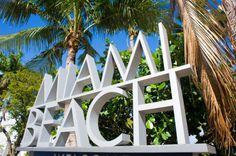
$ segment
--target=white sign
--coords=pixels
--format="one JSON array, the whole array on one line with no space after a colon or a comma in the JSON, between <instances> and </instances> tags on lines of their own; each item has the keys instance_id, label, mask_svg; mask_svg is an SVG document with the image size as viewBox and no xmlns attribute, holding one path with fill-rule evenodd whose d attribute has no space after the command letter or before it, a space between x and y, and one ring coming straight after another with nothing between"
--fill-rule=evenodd
<instances>
[{"instance_id":1,"label":"white sign","mask_svg":"<svg viewBox=\"0 0 236 156\"><path fill-rule=\"evenodd\" d=\"M89 55L87 55L82 65L78 76L76 77L77 66L70 64L68 69L60 68L56 77L52 80L52 76L45 75L37 97L34 106L30 109L30 113L27 125L23 139L21 143L21 147L64 147L70 133L74 133L76 139L77 147L91 147L89 137L93 143L100 147L105 147L129 144L131 142L129 134L121 134L115 139L108 141L102 136L99 130L98 120L100 112L106 102L110 99L117 96L123 96L127 97L127 90L133 90L133 145L138 146L147 144L146 136L145 115L149 113L155 113L167 111L173 111L174 113L177 137L178 144L189 144L189 137L186 120L183 100L180 82L180 78L191 74L192 70L190 65L185 65L180 67L172 68L167 35L164 27L160 22L159 27L164 66L164 71L157 71L153 58L145 37L140 31L127 68L125 66L115 46L111 44L108 53L102 79L99 78L94 59ZM146 104L144 100L144 87L148 85L170 80L172 99L164 101ZM138 65L142 55L142 51L144 55L151 74L147 76L135 78ZM62 108L69 103L69 106L62 121L52 119L57 109ZM115 66L117 66L123 81L120 84L111 85ZM84 118L84 113L81 107L81 101L85 100L93 98L93 100L89 107L86 118ZM50 133L53 126L61 126L58 130L56 138L53 144L50 143ZM88 92L83 92L83 88L89 84L93 85L93 90Z\"/></svg>"}]
</instances>

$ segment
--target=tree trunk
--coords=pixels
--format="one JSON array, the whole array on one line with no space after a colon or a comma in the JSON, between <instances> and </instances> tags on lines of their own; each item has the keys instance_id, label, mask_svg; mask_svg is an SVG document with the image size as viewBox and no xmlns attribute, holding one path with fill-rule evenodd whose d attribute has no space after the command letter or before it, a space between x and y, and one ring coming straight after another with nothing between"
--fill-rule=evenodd
<instances>
[{"instance_id":1,"label":"tree trunk","mask_svg":"<svg viewBox=\"0 0 236 156\"><path fill-rule=\"evenodd\" d=\"M134 34L130 34L132 35L129 35L130 41L130 52L131 50L131 53L134 48L134 36L135 38Z\"/></svg>"},{"instance_id":2,"label":"tree trunk","mask_svg":"<svg viewBox=\"0 0 236 156\"><path fill-rule=\"evenodd\" d=\"M194 74L193 75L193 81L195 84L195 86L201 90L208 113L208 122L211 129L211 133L213 134L215 143L220 146L224 146L226 149L234 143L234 139L232 137L230 130L231 125L229 120L225 116L225 108L221 108L223 107L221 98L223 98L219 93L219 86L215 83L215 79L209 66L203 55L200 50L199 43L187 12L185 6L185 1L181 0L177 0L180 12L181 17L183 22L184 40L185 62L192 65Z\"/></svg>"},{"instance_id":3,"label":"tree trunk","mask_svg":"<svg viewBox=\"0 0 236 156\"><path fill-rule=\"evenodd\" d=\"M68 47L68 56L66 62L66 66L67 68L70 63L71 63L75 64L76 56L76 54L78 50L79 42L81 38L81 34L79 33L72 32L70 36L69 35L68 39L69 37L67 45Z\"/></svg>"},{"instance_id":4,"label":"tree trunk","mask_svg":"<svg viewBox=\"0 0 236 156\"><path fill-rule=\"evenodd\" d=\"M66 61L66 65L67 69L70 63L76 64L75 63L77 49L74 47L70 47L68 50L68 56Z\"/></svg>"},{"instance_id":5,"label":"tree trunk","mask_svg":"<svg viewBox=\"0 0 236 156\"><path fill-rule=\"evenodd\" d=\"M79 42L81 38L81 34L79 33L72 32L67 44L68 46L68 56L66 62L66 68L68 69L70 63L71 63L75 64L76 60L76 54L78 50ZM75 147L77 145L76 138L74 133L70 133L66 142L66 147ZM64 109L64 117L67 113L68 108L70 104L70 103L66 103Z\"/></svg>"},{"instance_id":6,"label":"tree trunk","mask_svg":"<svg viewBox=\"0 0 236 156\"><path fill-rule=\"evenodd\" d=\"M134 39L136 35L136 30L135 29L130 27L128 30L130 43L130 48L129 48L132 53L133 48L134 50L134 43L135 45L134 40Z\"/></svg>"},{"instance_id":7,"label":"tree trunk","mask_svg":"<svg viewBox=\"0 0 236 156\"><path fill-rule=\"evenodd\" d=\"M15 155L14 149L12 144L10 136L6 129L0 125L0 126L2 129L2 131L7 139L8 147L9 148L8 151L8 155L13 156Z\"/></svg>"},{"instance_id":8,"label":"tree trunk","mask_svg":"<svg viewBox=\"0 0 236 156\"><path fill-rule=\"evenodd\" d=\"M223 0L222 2L225 13L228 20L228 27L230 28L230 32L229 34L232 45L235 53L236 53L236 1L234 0Z\"/></svg>"}]
</instances>

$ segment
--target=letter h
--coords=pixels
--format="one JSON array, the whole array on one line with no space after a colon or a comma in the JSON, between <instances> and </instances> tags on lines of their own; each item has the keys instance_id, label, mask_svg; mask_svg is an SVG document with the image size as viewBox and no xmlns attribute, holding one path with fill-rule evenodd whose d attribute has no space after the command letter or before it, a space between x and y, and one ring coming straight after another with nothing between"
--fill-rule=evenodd
<instances>
[{"instance_id":1,"label":"letter h","mask_svg":"<svg viewBox=\"0 0 236 156\"><path fill-rule=\"evenodd\" d=\"M146 122L145 115L151 113L155 113L169 111L174 111L175 123L177 136L177 140L178 144L189 144L189 137L186 119L183 99L181 87L180 82L180 78L189 74L189 70L191 67L178 70L172 69L168 42L167 35L166 31L163 25L160 22L159 26L161 43L162 49L163 59L165 71L156 74L156 76L150 75L150 79L140 80L139 81L135 80L133 82L133 124L134 142L133 140L135 146L143 145L147 145L146 132ZM172 95L172 99L153 103L145 104L144 95L144 86L155 83L158 83L169 80L170 80L171 89Z\"/></svg>"}]
</instances>

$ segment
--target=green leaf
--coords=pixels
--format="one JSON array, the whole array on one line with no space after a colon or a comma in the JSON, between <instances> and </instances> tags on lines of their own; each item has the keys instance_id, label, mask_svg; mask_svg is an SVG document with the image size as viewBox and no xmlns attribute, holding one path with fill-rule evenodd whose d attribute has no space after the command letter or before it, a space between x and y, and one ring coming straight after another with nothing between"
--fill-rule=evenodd
<instances>
[{"instance_id":1,"label":"green leaf","mask_svg":"<svg viewBox=\"0 0 236 156\"><path fill-rule=\"evenodd\" d=\"M168 132L166 132L167 136L170 137L171 137L171 134Z\"/></svg>"},{"instance_id":2,"label":"green leaf","mask_svg":"<svg viewBox=\"0 0 236 156\"><path fill-rule=\"evenodd\" d=\"M152 88L151 86L147 86L146 89L146 91L150 93Z\"/></svg>"},{"instance_id":3,"label":"green leaf","mask_svg":"<svg viewBox=\"0 0 236 156\"><path fill-rule=\"evenodd\" d=\"M86 104L82 103L82 109L84 110L88 110L88 106Z\"/></svg>"},{"instance_id":4,"label":"green leaf","mask_svg":"<svg viewBox=\"0 0 236 156\"><path fill-rule=\"evenodd\" d=\"M164 128L168 127L167 126L167 122L164 122L163 125Z\"/></svg>"},{"instance_id":5,"label":"green leaf","mask_svg":"<svg viewBox=\"0 0 236 156\"><path fill-rule=\"evenodd\" d=\"M195 95L197 95L197 92L195 91L191 92Z\"/></svg>"},{"instance_id":6,"label":"green leaf","mask_svg":"<svg viewBox=\"0 0 236 156\"><path fill-rule=\"evenodd\" d=\"M153 124L155 122L155 118L154 117L150 117L149 119Z\"/></svg>"},{"instance_id":7,"label":"green leaf","mask_svg":"<svg viewBox=\"0 0 236 156\"><path fill-rule=\"evenodd\" d=\"M163 82L158 86L158 91L159 91L165 88L166 84L167 83Z\"/></svg>"},{"instance_id":8,"label":"green leaf","mask_svg":"<svg viewBox=\"0 0 236 156\"><path fill-rule=\"evenodd\" d=\"M133 122L129 117L126 122L126 126L129 128L132 128L133 124Z\"/></svg>"},{"instance_id":9,"label":"green leaf","mask_svg":"<svg viewBox=\"0 0 236 156\"><path fill-rule=\"evenodd\" d=\"M171 137L170 133L168 132L163 132L165 133L161 133L161 136L163 140L167 140L170 136Z\"/></svg>"},{"instance_id":10,"label":"green leaf","mask_svg":"<svg viewBox=\"0 0 236 156\"><path fill-rule=\"evenodd\" d=\"M146 127L149 129L153 129L153 127L154 127L152 122L149 120L146 122Z\"/></svg>"},{"instance_id":11,"label":"green leaf","mask_svg":"<svg viewBox=\"0 0 236 156\"><path fill-rule=\"evenodd\" d=\"M150 87L154 89L158 88L157 87L157 85L155 84L151 84Z\"/></svg>"},{"instance_id":12,"label":"green leaf","mask_svg":"<svg viewBox=\"0 0 236 156\"><path fill-rule=\"evenodd\" d=\"M160 142L158 137L157 137L153 140L153 144L156 145L160 145Z\"/></svg>"},{"instance_id":13,"label":"green leaf","mask_svg":"<svg viewBox=\"0 0 236 156\"><path fill-rule=\"evenodd\" d=\"M174 51L176 47L176 45L171 45L170 47L170 51L171 53L174 52Z\"/></svg>"},{"instance_id":14,"label":"green leaf","mask_svg":"<svg viewBox=\"0 0 236 156\"><path fill-rule=\"evenodd\" d=\"M56 130L52 130L51 132L51 136L54 137L57 135L57 131Z\"/></svg>"}]
</instances>

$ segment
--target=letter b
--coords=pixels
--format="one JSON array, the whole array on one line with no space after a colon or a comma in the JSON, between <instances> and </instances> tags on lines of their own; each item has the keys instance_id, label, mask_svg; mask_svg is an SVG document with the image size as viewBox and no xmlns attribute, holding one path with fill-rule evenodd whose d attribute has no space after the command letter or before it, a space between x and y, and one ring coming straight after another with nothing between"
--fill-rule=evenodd
<instances>
[{"instance_id":1,"label":"letter b","mask_svg":"<svg viewBox=\"0 0 236 156\"><path fill-rule=\"evenodd\" d=\"M43 112L38 109L32 108L30 112L29 119L28 117L28 121L24 134L24 136L21 143L21 147L26 147L35 146L37 143L38 137L40 133L40 129L43 117Z\"/></svg>"}]
</instances>

